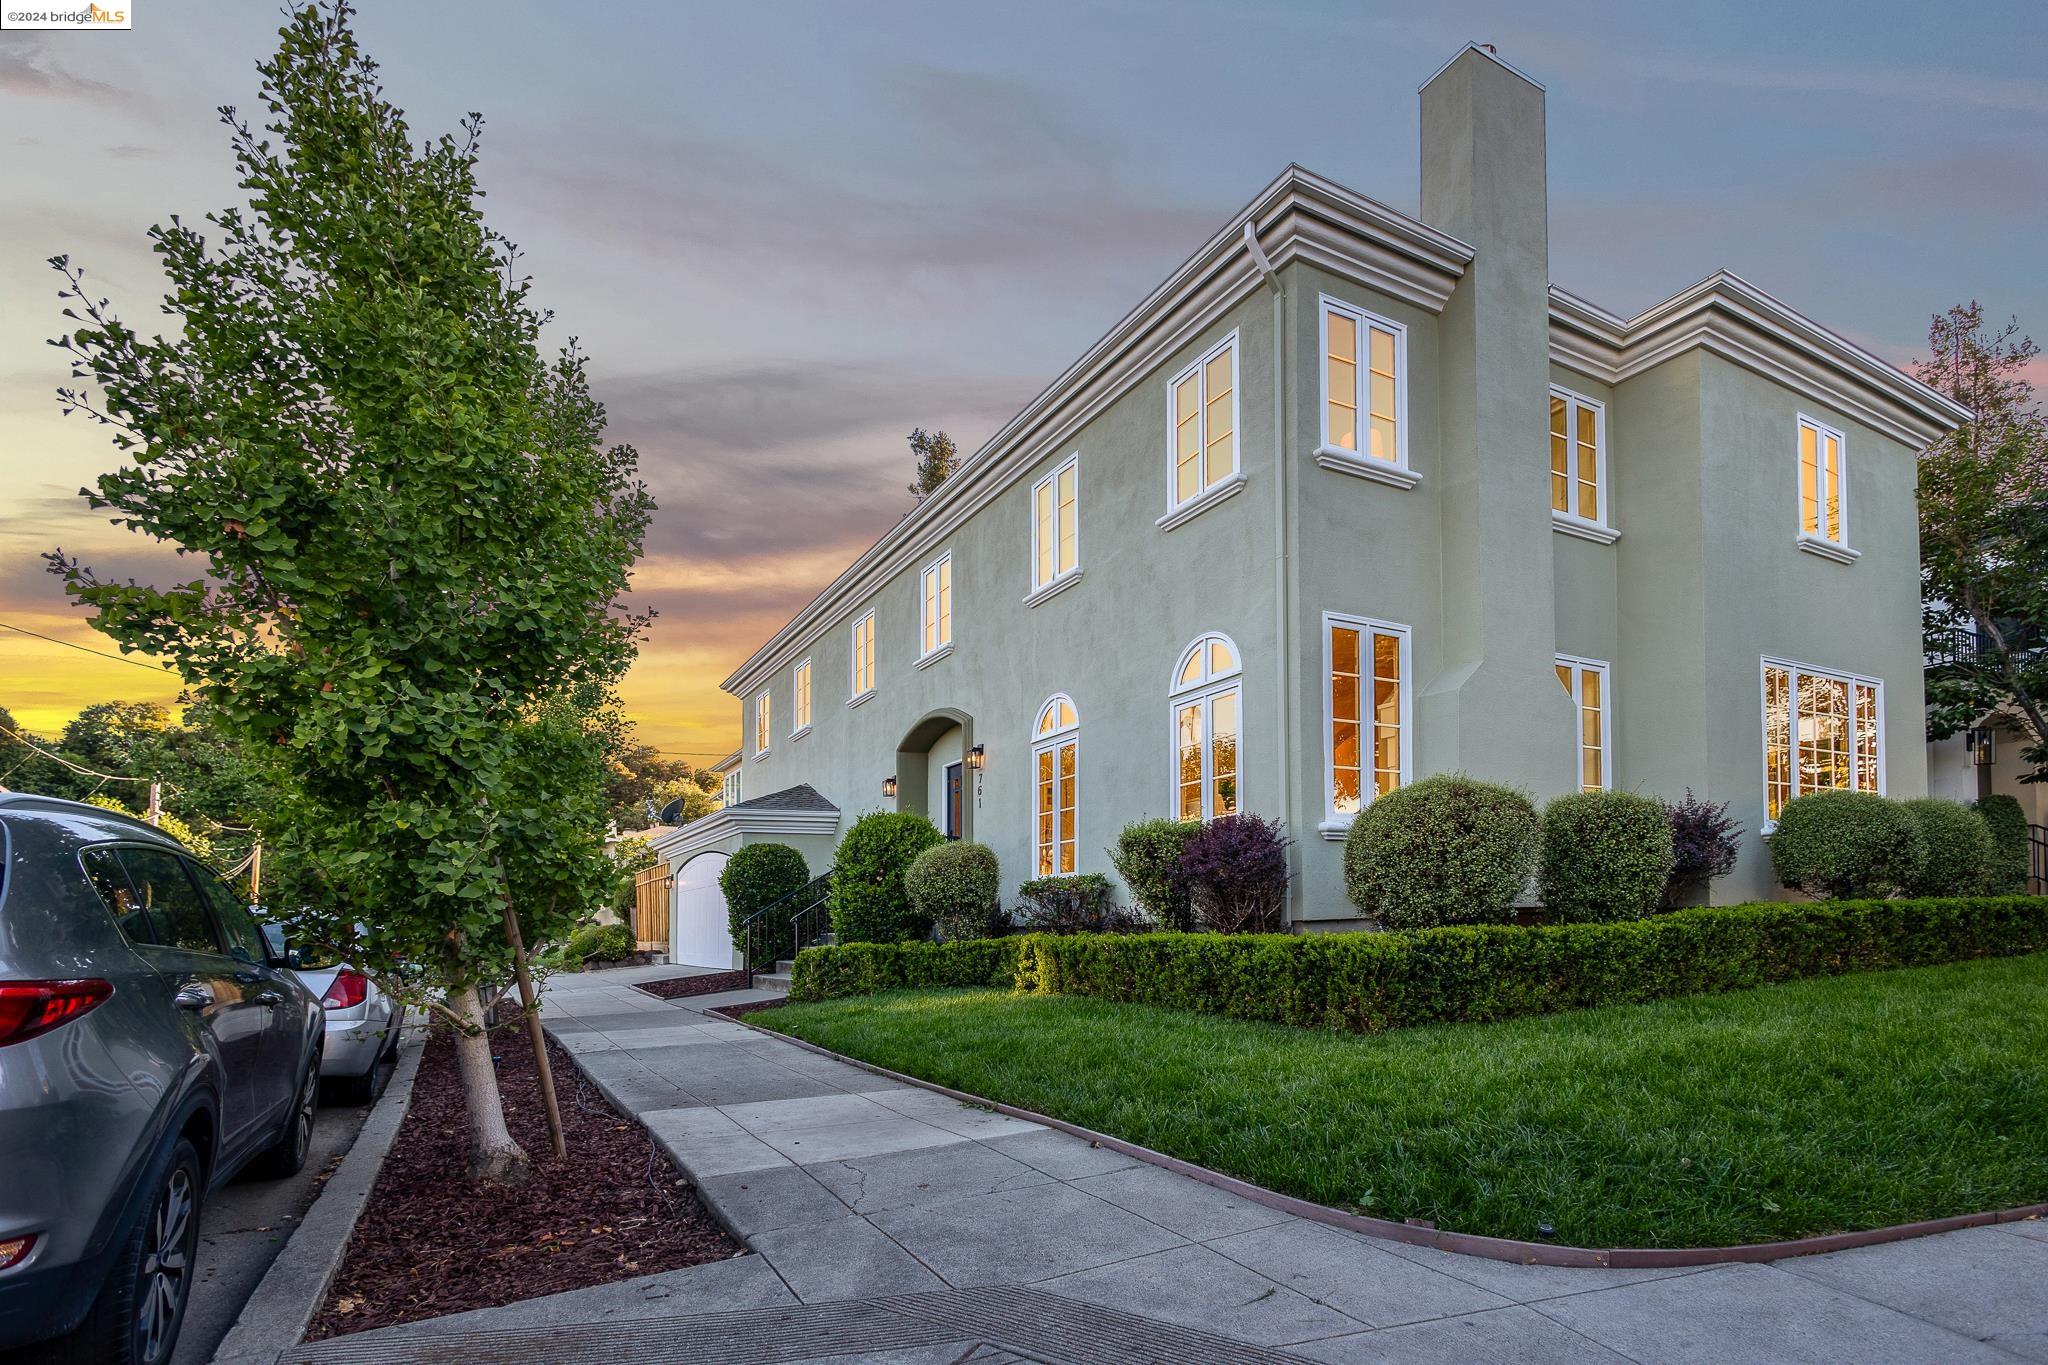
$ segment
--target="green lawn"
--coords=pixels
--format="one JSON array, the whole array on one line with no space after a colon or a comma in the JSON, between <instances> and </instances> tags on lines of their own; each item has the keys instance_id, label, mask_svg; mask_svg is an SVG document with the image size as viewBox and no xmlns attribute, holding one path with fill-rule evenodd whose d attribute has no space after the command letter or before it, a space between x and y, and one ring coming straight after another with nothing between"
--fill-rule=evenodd
<instances>
[{"instance_id":1,"label":"green lawn","mask_svg":"<svg viewBox=\"0 0 2048 1365\"><path fill-rule=\"evenodd\" d=\"M1425 1217L1450 1230L1535 1239L1546 1222L1562 1244L1655 1246L1734 1244L1849 1230L2048 1200L2048 954L1807 981L1751 991L1483 1025L1436 1026L1371 1036L1315 1032L1084 998L1017 996L994 990L919 990L782 1008L753 1021L902 1072L1083 1124L1278 1190L1387 1218Z\"/></svg>"}]
</instances>

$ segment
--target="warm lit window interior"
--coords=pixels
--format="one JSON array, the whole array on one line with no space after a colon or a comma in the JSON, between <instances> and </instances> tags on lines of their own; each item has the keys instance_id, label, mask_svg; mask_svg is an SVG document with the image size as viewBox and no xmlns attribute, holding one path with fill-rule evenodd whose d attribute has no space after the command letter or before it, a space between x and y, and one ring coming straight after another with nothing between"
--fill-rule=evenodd
<instances>
[{"instance_id":1,"label":"warm lit window interior","mask_svg":"<svg viewBox=\"0 0 2048 1365\"><path fill-rule=\"evenodd\" d=\"M1172 383L1174 483L1174 501L1177 506L1229 478L1237 469L1235 430L1235 342L1233 337Z\"/></svg>"},{"instance_id":2,"label":"warm lit window interior","mask_svg":"<svg viewBox=\"0 0 2048 1365\"><path fill-rule=\"evenodd\" d=\"M1575 708L1578 755L1577 764L1579 782L1583 791L1600 791L1612 785L1607 748L1609 731L1608 716L1609 704L1608 665L1598 661L1559 656L1556 662L1556 675Z\"/></svg>"},{"instance_id":3,"label":"warm lit window interior","mask_svg":"<svg viewBox=\"0 0 2048 1365\"><path fill-rule=\"evenodd\" d=\"M924 570L922 577L921 653L928 655L952 643L952 580L950 555L946 555Z\"/></svg>"},{"instance_id":4,"label":"warm lit window interior","mask_svg":"<svg viewBox=\"0 0 2048 1365\"><path fill-rule=\"evenodd\" d=\"M1078 774L1079 725L1077 711L1068 697L1057 694L1042 707L1034 733L1033 762L1035 773L1035 860L1038 876L1074 873L1077 867Z\"/></svg>"},{"instance_id":5,"label":"warm lit window interior","mask_svg":"<svg viewBox=\"0 0 2048 1365\"><path fill-rule=\"evenodd\" d=\"M1805 534L1839 544L1844 542L1842 486L1843 470L1843 438L1839 432L1806 419L1799 420L1801 526Z\"/></svg>"},{"instance_id":6,"label":"warm lit window interior","mask_svg":"<svg viewBox=\"0 0 2048 1365\"><path fill-rule=\"evenodd\" d=\"M1234 814L1239 810L1239 734L1241 714L1240 662L1234 644L1219 634L1199 638L1182 657L1174 676L1174 720L1177 753L1176 808L1180 819L1195 820Z\"/></svg>"},{"instance_id":7,"label":"warm lit window interior","mask_svg":"<svg viewBox=\"0 0 2048 1365\"><path fill-rule=\"evenodd\" d=\"M1788 800L1807 793L1830 790L1884 791L1881 726L1882 681L1838 674L1791 663L1767 660L1764 667L1764 702L1765 774L1768 818L1775 820Z\"/></svg>"},{"instance_id":8,"label":"warm lit window interior","mask_svg":"<svg viewBox=\"0 0 2048 1365\"><path fill-rule=\"evenodd\" d=\"M1033 491L1034 515L1034 588L1044 587L1078 568L1078 456L1070 458L1053 473L1037 483Z\"/></svg>"},{"instance_id":9,"label":"warm lit window interior","mask_svg":"<svg viewBox=\"0 0 2048 1365\"><path fill-rule=\"evenodd\" d=\"M1329 675L1327 681L1329 813L1335 817L1355 816L1371 797L1393 791L1405 781L1403 746L1403 691L1406 675L1407 631L1351 618L1329 617L1326 622Z\"/></svg>"},{"instance_id":10,"label":"warm lit window interior","mask_svg":"<svg viewBox=\"0 0 2048 1365\"><path fill-rule=\"evenodd\" d=\"M875 649L874 633L875 621L874 614L870 611L854 624L852 636L851 680L851 694L857 698L873 690L874 684Z\"/></svg>"},{"instance_id":11,"label":"warm lit window interior","mask_svg":"<svg viewBox=\"0 0 2048 1365\"><path fill-rule=\"evenodd\" d=\"M1552 509L1594 523L1603 523L1601 490L1604 456L1603 410L1599 404L1569 391L1553 389L1550 400L1550 446Z\"/></svg>"},{"instance_id":12,"label":"warm lit window interior","mask_svg":"<svg viewBox=\"0 0 2048 1365\"><path fill-rule=\"evenodd\" d=\"M1398 329L1356 311L1326 302L1324 309L1325 343L1325 445L1366 455L1391 463L1401 463L1398 344ZM1366 438L1361 446L1361 427Z\"/></svg>"},{"instance_id":13,"label":"warm lit window interior","mask_svg":"<svg viewBox=\"0 0 2048 1365\"><path fill-rule=\"evenodd\" d=\"M811 725L811 660L805 659L798 664L793 672L793 732L801 732Z\"/></svg>"}]
</instances>

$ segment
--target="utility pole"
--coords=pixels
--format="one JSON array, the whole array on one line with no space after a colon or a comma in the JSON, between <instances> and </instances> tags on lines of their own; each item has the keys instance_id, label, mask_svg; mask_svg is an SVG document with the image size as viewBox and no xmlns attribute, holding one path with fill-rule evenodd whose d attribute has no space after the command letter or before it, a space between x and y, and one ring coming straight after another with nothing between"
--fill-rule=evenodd
<instances>
[{"instance_id":1,"label":"utility pole","mask_svg":"<svg viewBox=\"0 0 2048 1365\"><path fill-rule=\"evenodd\" d=\"M154 827L160 825L161 809L161 783L153 778L149 784L147 811L145 815L146 822Z\"/></svg>"}]
</instances>

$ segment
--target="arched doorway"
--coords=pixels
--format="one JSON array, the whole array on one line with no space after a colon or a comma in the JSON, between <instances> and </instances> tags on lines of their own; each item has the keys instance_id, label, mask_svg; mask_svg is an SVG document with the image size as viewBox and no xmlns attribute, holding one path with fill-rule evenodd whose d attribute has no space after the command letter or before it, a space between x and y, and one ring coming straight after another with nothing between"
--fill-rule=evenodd
<instances>
[{"instance_id":1,"label":"arched doorway","mask_svg":"<svg viewBox=\"0 0 2048 1365\"><path fill-rule=\"evenodd\" d=\"M699 854L684 865L675 881L675 916L671 936L670 961L684 965L729 969L732 965L733 949L725 899L718 880L729 859L725 853L709 852Z\"/></svg>"},{"instance_id":2,"label":"arched doorway","mask_svg":"<svg viewBox=\"0 0 2048 1365\"><path fill-rule=\"evenodd\" d=\"M945 707L928 713L912 726L898 745L896 758L897 810L925 814L949 838L970 840L974 837L975 773L969 768L969 757L975 744L973 718L963 711Z\"/></svg>"}]
</instances>

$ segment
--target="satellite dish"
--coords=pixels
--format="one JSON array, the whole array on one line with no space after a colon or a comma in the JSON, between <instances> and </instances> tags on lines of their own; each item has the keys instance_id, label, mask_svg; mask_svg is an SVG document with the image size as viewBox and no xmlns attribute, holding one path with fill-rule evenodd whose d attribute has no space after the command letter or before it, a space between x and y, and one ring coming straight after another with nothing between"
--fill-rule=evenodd
<instances>
[{"instance_id":1,"label":"satellite dish","mask_svg":"<svg viewBox=\"0 0 2048 1365\"><path fill-rule=\"evenodd\" d=\"M657 819L658 823L665 825L676 825L682 823L682 814L684 803L681 797L660 808Z\"/></svg>"}]
</instances>

